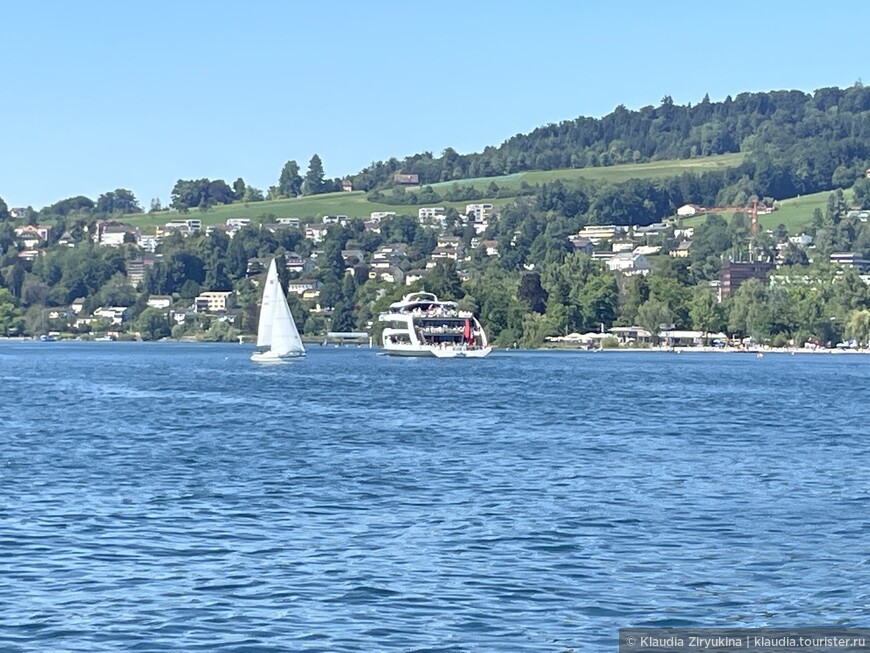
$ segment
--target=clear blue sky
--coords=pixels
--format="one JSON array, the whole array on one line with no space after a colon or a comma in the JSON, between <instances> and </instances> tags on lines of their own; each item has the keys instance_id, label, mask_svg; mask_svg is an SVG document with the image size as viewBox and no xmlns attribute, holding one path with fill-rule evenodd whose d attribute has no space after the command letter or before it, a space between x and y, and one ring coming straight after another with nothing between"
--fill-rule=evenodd
<instances>
[{"instance_id":1,"label":"clear blue sky","mask_svg":"<svg viewBox=\"0 0 870 653\"><path fill-rule=\"evenodd\" d=\"M132 189L145 209L156 196L166 205L178 178L242 178L260 189L275 184L284 162L295 158L304 172L313 153L320 154L328 178L355 173L371 162L426 151L439 155L448 146L462 153L473 152L539 126L583 115L600 117L621 103L632 109L656 104L668 93L677 103L698 102L708 92L713 101L744 91L848 86L860 79L870 84L870 3L770 2L612 2L542 1L341 2L112 0L44 1L3 3L3 50L0 56L0 196L11 206L43 206L72 195L98 196L117 187Z\"/></svg>"}]
</instances>

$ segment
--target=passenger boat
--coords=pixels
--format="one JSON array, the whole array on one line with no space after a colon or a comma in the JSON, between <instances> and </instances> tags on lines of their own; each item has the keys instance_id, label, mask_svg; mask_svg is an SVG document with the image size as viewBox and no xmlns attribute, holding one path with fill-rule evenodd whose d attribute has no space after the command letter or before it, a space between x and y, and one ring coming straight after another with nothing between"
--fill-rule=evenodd
<instances>
[{"instance_id":1,"label":"passenger boat","mask_svg":"<svg viewBox=\"0 0 870 653\"><path fill-rule=\"evenodd\" d=\"M387 354L399 356L432 356L440 358L483 358L491 352L484 329L472 313L458 310L456 302L439 300L433 293L419 292L406 295L401 300L390 305L388 311L380 314L379 321L385 323L382 335L382 344Z\"/></svg>"}]
</instances>

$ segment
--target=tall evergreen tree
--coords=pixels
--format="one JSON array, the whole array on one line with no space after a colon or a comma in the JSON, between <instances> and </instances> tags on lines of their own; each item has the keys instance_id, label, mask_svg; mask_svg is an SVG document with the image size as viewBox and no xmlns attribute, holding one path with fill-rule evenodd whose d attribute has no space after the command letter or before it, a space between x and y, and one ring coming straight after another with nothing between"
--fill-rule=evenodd
<instances>
[{"instance_id":1,"label":"tall evergreen tree","mask_svg":"<svg viewBox=\"0 0 870 653\"><path fill-rule=\"evenodd\" d=\"M315 153L310 160L309 167L302 185L302 195L310 195L322 193L324 185L324 172L322 162L319 156Z\"/></svg>"},{"instance_id":2,"label":"tall evergreen tree","mask_svg":"<svg viewBox=\"0 0 870 653\"><path fill-rule=\"evenodd\" d=\"M299 173L299 166L295 160L290 160L284 165L279 178L278 189L280 194L285 197L297 197L302 191L303 180ZM322 166L321 168L321 181L322 179Z\"/></svg>"}]
</instances>

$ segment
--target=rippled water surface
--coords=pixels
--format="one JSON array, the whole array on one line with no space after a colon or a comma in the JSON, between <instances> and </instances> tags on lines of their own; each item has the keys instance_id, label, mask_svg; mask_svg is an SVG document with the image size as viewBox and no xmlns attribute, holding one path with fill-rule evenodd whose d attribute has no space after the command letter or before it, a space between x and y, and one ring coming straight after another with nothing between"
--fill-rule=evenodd
<instances>
[{"instance_id":1,"label":"rippled water surface","mask_svg":"<svg viewBox=\"0 0 870 653\"><path fill-rule=\"evenodd\" d=\"M870 614L870 471L870 356L781 356L499 352L482 361L393 359L367 349L311 348L306 361L262 368L247 360L251 350L243 346L121 343L0 343L0 651L614 651L617 627L653 625L739 626L867 625Z\"/></svg>"}]
</instances>

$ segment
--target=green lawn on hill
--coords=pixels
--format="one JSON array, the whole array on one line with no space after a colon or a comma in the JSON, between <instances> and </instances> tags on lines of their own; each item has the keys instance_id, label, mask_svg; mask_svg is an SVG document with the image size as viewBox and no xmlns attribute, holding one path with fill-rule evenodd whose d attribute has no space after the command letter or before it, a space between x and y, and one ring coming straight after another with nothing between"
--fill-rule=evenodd
<instances>
[{"instance_id":1,"label":"green lawn on hill","mask_svg":"<svg viewBox=\"0 0 870 653\"><path fill-rule=\"evenodd\" d=\"M327 215L343 215L368 219L372 211L392 211L400 215L416 216L419 207L432 205L394 205L369 201L363 191L334 193L279 200L216 206L204 212L194 209L185 214L172 211L124 216L122 221L145 228L152 228L174 219L188 218L201 219L204 226L222 223L231 218L247 218L255 221L264 216L269 219L289 217L312 221ZM738 153L696 159L664 161L603 167L529 172L503 176L460 180L431 185L442 192L449 185L473 186L484 192L494 182L501 188L519 188L522 182L532 185L561 179L567 181L586 179L618 183L633 178L651 179L677 176L685 171L699 173L710 170L732 167L741 164L744 154ZM491 203L497 208L513 202L515 198L485 198L473 201ZM463 213L469 201L453 202L441 201L438 206L452 207Z\"/></svg>"},{"instance_id":2,"label":"green lawn on hill","mask_svg":"<svg viewBox=\"0 0 870 653\"><path fill-rule=\"evenodd\" d=\"M828 199L832 191L822 191L822 192L776 201L777 210L769 214L759 215L759 223L763 229L773 229L782 223L790 234L799 234L811 224L814 210L818 208L825 212L827 205ZM706 215L702 215L682 220L681 224L688 226L696 226L703 223L706 219ZM852 193L850 188L844 191L846 202L852 201ZM730 219L731 213L723 214L726 219Z\"/></svg>"},{"instance_id":3,"label":"green lawn on hill","mask_svg":"<svg viewBox=\"0 0 870 653\"><path fill-rule=\"evenodd\" d=\"M630 179L652 179L678 176L684 172L702 173L711 170L725 169L741 165L745 156L744 152L727 154L695 159L658 161L643 163L601 167L580 168L543 171L533 171L498 177L477 178L432 184L433 189L439 190L454 184L465 186L471 185L485 191L493 181L501 188L519 188L523 181L530 185L552 182L558 179L569 181L585 179L615 183L626 181Z\"/></svg>"}]
</instances>

